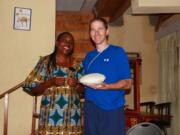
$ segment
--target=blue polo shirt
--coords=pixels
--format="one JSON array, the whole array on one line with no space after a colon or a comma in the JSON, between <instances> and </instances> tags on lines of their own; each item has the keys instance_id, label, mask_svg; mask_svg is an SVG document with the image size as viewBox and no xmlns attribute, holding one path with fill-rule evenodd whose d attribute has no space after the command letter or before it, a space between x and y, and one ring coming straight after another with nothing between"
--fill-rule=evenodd
<instances>
[{"instance_id":1,"label":"blue polo shirt","mask_svg":"<svg viewBox=\"0 0 180 135\"><path fill-rule=\"evenodd\" d=\"M120 80L129 79L130 79L130 68L128 59L126 54L123 48L119 47L120 46L109 45L104 51L100 53L96 49L89 52L86 56L83 62L83 65L85 74L94 73L100 73L106 76L106 78L104 82L108 84L110 83L114 83ZM85 90L85 100L91 101L92 102L101 108L107 110L115 109L124 105L125 103L125 97L124 99L125 92L123 89L117 90L99 90L88 87L86 87Z\"/></svg>"}]
</instances>

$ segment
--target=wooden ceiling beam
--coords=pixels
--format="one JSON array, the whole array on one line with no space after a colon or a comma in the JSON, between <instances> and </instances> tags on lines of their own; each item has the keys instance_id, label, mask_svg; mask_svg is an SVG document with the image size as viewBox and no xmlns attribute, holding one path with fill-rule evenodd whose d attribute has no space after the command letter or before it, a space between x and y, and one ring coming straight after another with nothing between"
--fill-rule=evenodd
<instances>
[{"instance_id":1,"label":"wooden ceiling beam","mask_svg":"<svg viewBox=\"0 0 180 135\"><path fill-rule=\"evenodd\" d=\"M108 7L106 6L109 5L109 0L98 0L95 5L96 15L100 17L108 16L106 11L104 10Z\"/></svg>"},{"instance_id":2,"label":"wooden ceiling beam","mask_svg":"<svg viewBox=\"0 0 180 135\"><path fill-rule=\"evenodd\" d=\"M160 14L159 13L157 22L155 26L155 31L157 32L162 24L168 19L174 15L176 14Z\"/></svg>"},{"instance_id":3,"label":"wooden ceiling beam","mask_svg":"<svg viewBox=\"0 0 180 135\"><path fill-rule=\"evenodd\" d=\"M100 0L96 3L95 7L97 14L97 16L103 17L112 16L114 13L115 15L115 13L121 5L121 4L123 0Z\"/></svg>"},{"instance_id":4,"label":"wooden ceiling beam","mask_svg":"<svg viewBox=\"0 0 180 135\"><path fill-rule=\"evenodd\" d=\"M96 15L99 17L108 17L110 18L110 22L113 22L114 21L123 15L123 14L130 5L131 3L130 1L132 0L98 0L96 4L95 5Z\"/></svg>"},{"instance_id":5,"label":"wooden ceiling beam","mask_svg":"<svg viewBox=\"0 0 180 135\"><path fill-rule=\"evenodd\" d=\"M131 4L131 0L122 0L122 3L121 4L115 13L115 14L110 16L110 18L109 22L113 22L123 15L125 11L129 8Z\"/></svg>"}]
</instances>

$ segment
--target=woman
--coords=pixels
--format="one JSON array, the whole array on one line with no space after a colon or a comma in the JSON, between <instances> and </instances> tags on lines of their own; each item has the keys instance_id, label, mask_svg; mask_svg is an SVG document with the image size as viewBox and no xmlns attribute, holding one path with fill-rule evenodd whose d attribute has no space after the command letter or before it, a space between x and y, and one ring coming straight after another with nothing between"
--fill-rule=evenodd
<instances>
[{"instance_id":1,"label":"woman","mask_svg":"<svg viewBox=\"0 0 180 135\"><path fill-rule=\"evenodd\" d=\"M81 69L80 62L77 62L72 56L74 45L74 39L72 35L68 32L64 32L59 35L56 41L55 49L53 53L44 57L41 57L39 61L33 70L29 75L26 80L23 88L28 94L37 96L43 94L41 102L40 111L39 125L38 134L43 135L51 134L52 135L68 135L72 134L75 135L79 135L82 133L81 126L81 116L80 103L79 96L76 90L80 88L77 80L81 75L80 73Z\"/></svg>"}]
</instances>

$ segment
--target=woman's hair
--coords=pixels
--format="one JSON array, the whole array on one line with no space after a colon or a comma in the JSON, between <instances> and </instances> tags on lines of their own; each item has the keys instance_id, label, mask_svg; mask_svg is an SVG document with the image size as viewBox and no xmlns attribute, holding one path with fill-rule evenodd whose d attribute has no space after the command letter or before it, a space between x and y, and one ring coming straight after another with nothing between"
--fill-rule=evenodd
<instances>
[{"instance_id":1,"label":"woman's hair","mask_svg":"<svg viewBox=\"0 0 180 135\"><path fill-rule=\"evenodd\" d=\"M47 67L48 72L50 73L51 69L55 68L56 66L56 59L57 47L55 43L54 51L50 54ZM57 40L58 41L64 37L64 35L68 35L72 37L73 41L74 41L73 35L71 33L67 32L62 32L64 33L61 33L57 36L56 41L57 44Z\"/></svg>"},{"instance_id":2,"label":"woman's hair","mask_svg":"<svg viewBox=\"0 0 180 135\"><path fill-rule=\"evenodd\" d=\"M108 29L108 23L105 19L100 17L95 17L97 18L93 18L90 22L89 28L94 21L98 21L102 22L105 28Z\"/></svg>"}]
</instances>

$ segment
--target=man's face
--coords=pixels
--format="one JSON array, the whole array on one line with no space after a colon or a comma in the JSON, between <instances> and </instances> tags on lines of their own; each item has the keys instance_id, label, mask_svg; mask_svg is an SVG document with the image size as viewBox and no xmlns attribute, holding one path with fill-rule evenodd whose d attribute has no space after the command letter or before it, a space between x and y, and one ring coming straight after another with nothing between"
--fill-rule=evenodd
<instances>
[{"instance_id":1,"label":"man's face","mask_svg":"<svg viewBox=\"0 0 180 135\"><path fill-rule=\"evenodd\" d=\"M96 45L98 45L106 42L107 41L108 31L104 26L103 22L97 20L97 21L92 22L90 26L90 36L92 40L93 40Z\"/></svg>"}]
</instances>

